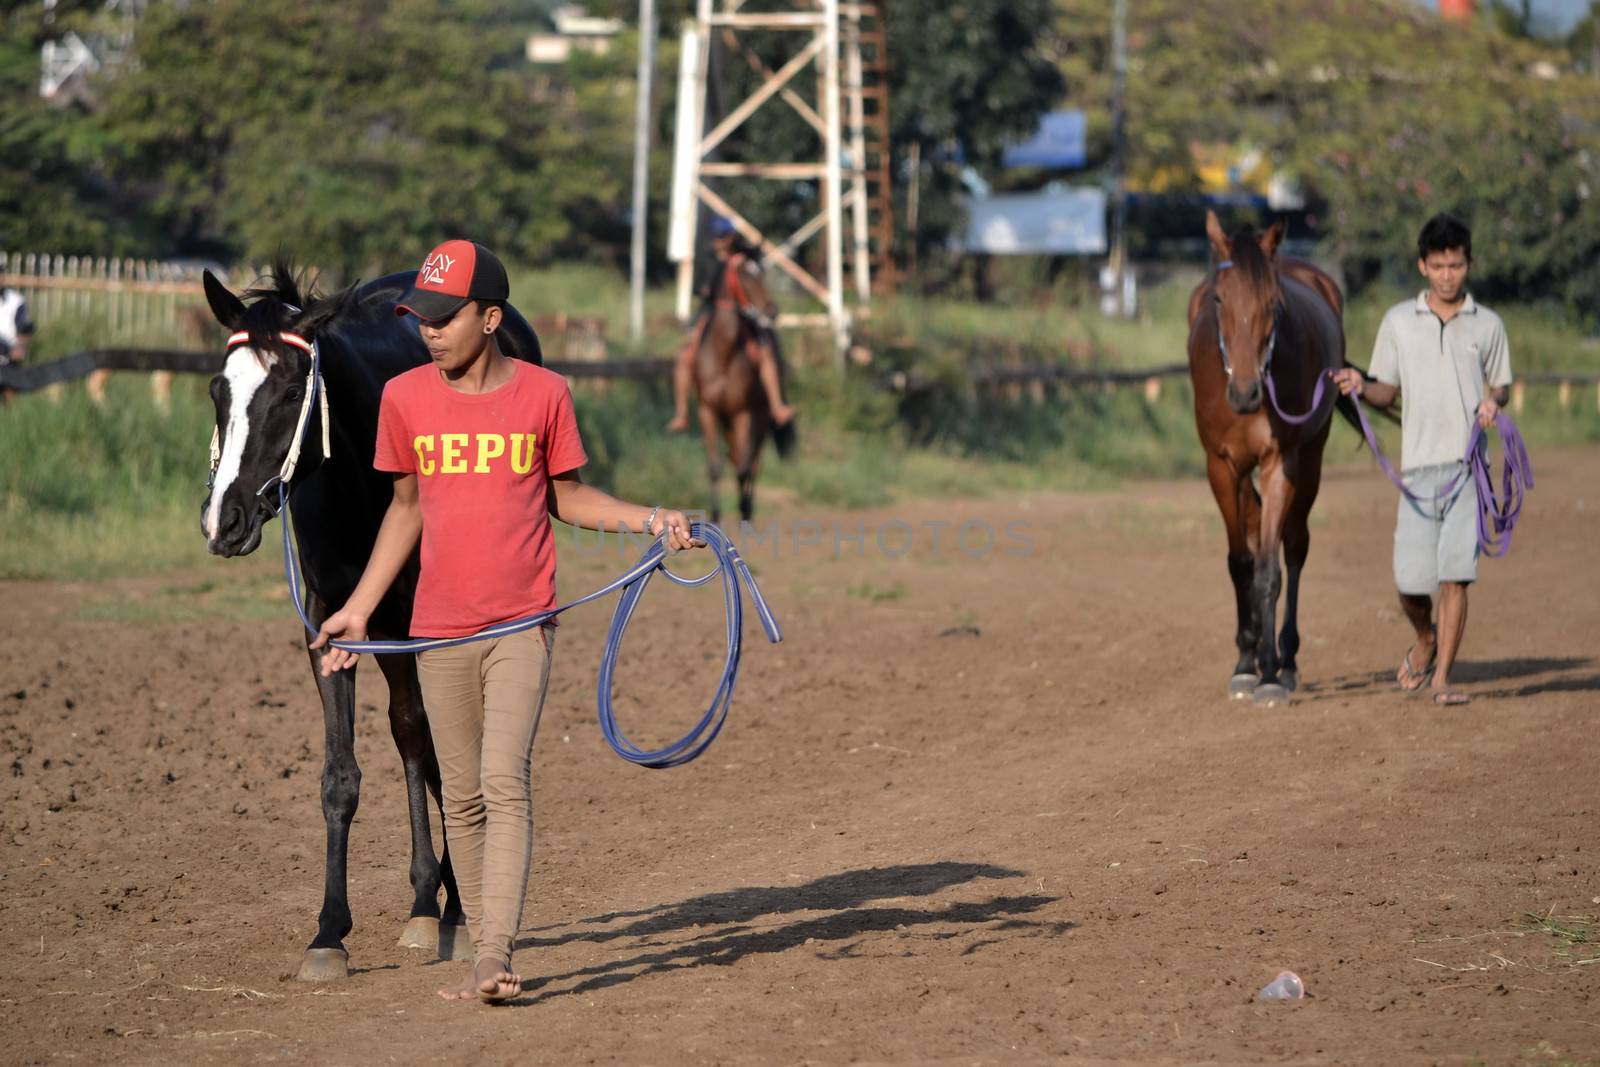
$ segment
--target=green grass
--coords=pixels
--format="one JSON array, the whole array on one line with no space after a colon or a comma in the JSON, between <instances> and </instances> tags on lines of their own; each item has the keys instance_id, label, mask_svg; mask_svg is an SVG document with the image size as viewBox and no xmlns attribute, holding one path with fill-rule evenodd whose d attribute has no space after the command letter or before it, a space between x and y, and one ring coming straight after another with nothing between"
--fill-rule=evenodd
<instances>
[{"instance_id":1,"label":"green grass","mask_svg":"<svg viewBox=\"0 0 1600 1067\"><path fill-rule=\"evenodd\" d=\"M865 580L858 584L847 587L846 592L849 596L873 602L893 601L903 598L907 592L906 585L898 581L885 586L879 586Z\"/></svg>"},{"instance_id":2,"label":"green grass","mask_svg":"<svg viewBox=\"0 0 1600 1067\"><path fill-rule=\"evenodd\" d=\"M1594 916L1575 915L1571 916L1557 916L1553 911L1547 914L1525 913L1520 925L1535 932L1547 934L1569 946L1600 946L1600 921ZM1600 947L1586 954L1600 955Z\"/></svg>"},{"instance_id":3,"label":"green grass","mask_svg":"<svg viewBox=\"0 0 1600 1067\"><path fill-rule=\"evenodd\" d=\"M1202 276L1198 269L1181 269L1142 294L1139 317L1131 320L1104 317L1081 291L1076 299L1047 290L1043 299L1023 305L923 299L905 294L883 309L876 309L866 328L870 335L909 346L923 356L935 352L959 365L1048 361L1099 367L1140 368L1185 362L1187 294Z\"/></svg>"},{"instance_id":4,"label":"green grass","mask_svg":"<svg viewBox=\"0 0 1600 1067\"><path fill-rule=\"evenodd\" d=\"M182 577L148 587L99 589L70 607L74 619L123 623L178 623L222 619L248 621L279 620L293 617L287 585L271 551L250 561L211 561L209 578Z\"/></svg>"},{"instance_id":5,"label":"green grass","mask_svg":"<svg viewBox=\"0 0 1600 1067\"><path fill-rule=\"evenodd\" d=\"M97 578L120 574L156 573L207 559L197 523L203 497L212 411L203 381L191 378L175 381L170 416L156 410L143 376L123 375L109 381L105 406L90 404L80 385L69 386L59 401L46 395L16 398L0 412L0 545L0 578L64 577Z\"/></svg>"}]
</instances>

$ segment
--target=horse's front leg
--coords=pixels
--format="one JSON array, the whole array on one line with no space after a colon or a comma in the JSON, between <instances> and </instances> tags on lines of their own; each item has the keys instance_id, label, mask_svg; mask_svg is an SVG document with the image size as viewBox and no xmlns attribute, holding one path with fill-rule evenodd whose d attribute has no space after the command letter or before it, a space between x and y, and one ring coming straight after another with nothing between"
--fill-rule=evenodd
<instances>
[{"instance_id":1,"label":"horse's front leg","mask_svg":"<svg viewBox=\"0 0 1600 1067\"><path fill-rule=\"evenodd\" d=\"M707 468L709 487L709 502L708 511L712 523L720 525L721 514L720 481L722 473L723 461L716 414L709 406L702 404L698 412L707 459Z\"/></svg>"},{"instance_id":2,"label":"horse's front leg","mask_svg":"<svg viewBox=\"0 0 1600 1067\"><path fill-rule=\"evenodd\" d=\"M470 958L471 945L449 861L448 840L444 840L443 863L435 856L430 831L428 805L430 792L437 804L440 794L440 778L417 677L414 655L376 655L390 689L390 728L402 761L406 783L411 839L410 883L415 893L410 916L398 942L402 947L423 949L445 959ZM442 917L437 896L441 887L445 888L445 905Z\"/></svg>"},{"instance_id":3,"label":"horse's front leg","mask_svg":"<svg viewBox=\"0 0 1600 1067\"><path fill-rule=\"evenodd\" d=\"M1227 567L1234 590L1236 606L1236 643L1239 655L1227 688L1231 697L1242 699L1250 695L1259 681L1256 661L1257 629L1252 598L1254 559L1251 548L1254 527L1259 521L1259 507L1247 473L1238 472L1229 460L1213 454L1208 460L1208 478L1227 531L1228 543Z\"/></svg>"},{"instance_id":4,"label":"horse's front leg","mask_svg":"<svg viewBox=\"0 0 1600 1067\"><path fill-rule=\"evenodd\" d=\"M1261 516L1252 592L1258 624L1257 658L1261 679L1251 696L1255 703L1268 706L1288 702L1289 695L1279 676L1280 666L1276 638L1276 611L1282 583L1282 572L1279 555L1286 518L1294 503L1295 488L1284 468L1281 456L1274 455L1264 459L1261 468Z\"/></svg>"},{"instance_id":5,"label":"horse's front leg","mask_svg":"<svg viewBox=\"0 0 1600 1067\"><path fill-rule=\"evenodd\" d=\"M754 495L756 472L756 454L759 447L755 422L751 411L747 408L734 417L729 427L727 436L728 452L735 469L739 498L740 518L746 522L753 521Z\"/></svg>"},{"instance_id":6,"label":"horse's front leg","mask_svg":"<svg viewBox=\"0 0 1600 1067\"><path fill-rule=\"evenodd\" d=\"M1280 662L1279 679L1283 687L1292 693L1298 686L1297 653L1301 643L1297 620L1300 577L1309 553L1309 515L1315 502L1320 485L1321 441L1304 449L1293 473L1295 478L1294 499L1284 525L1283 540L1287 579L1285 591L1285 615L1279 641Z\"/></svg>"},{"instance_id":7,"label":"horse's front leg","mask_svg":"<svg viewBox=\"0 0 1600 1067\"><path fill-rule=\"evenodd\" d=\"M324 899L318 920L318 931L305 953L297 977L303 981L338 981L348 976L348 953L342 941L353 927L347 892L348 832L358 806L361 774L354 753L355 667L341 671L326 679L320 674L321 650L308 650L313 674L323 706L325 730L325 760L321 782L321 794L327 834ZM310 597L309 614L313 626L320 626L330 612L316 597Z\"/></svg>"}]
</instances>

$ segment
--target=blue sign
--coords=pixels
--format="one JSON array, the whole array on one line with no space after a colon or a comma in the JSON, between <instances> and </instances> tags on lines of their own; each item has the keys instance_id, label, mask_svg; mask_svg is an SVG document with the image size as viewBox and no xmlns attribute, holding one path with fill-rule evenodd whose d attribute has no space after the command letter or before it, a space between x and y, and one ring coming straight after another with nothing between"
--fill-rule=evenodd
<instances>
[{"instance_id":1,"label":"blue sign","mask_svg":"<svg viewBox=\"0 0 1600 1067\"><path fill-rule=\"evenodd\" d=\"M1028 141L1005 148L1002 159L1004 167L1036 167L1058 170L1083 168L1087 161L1087 122L1083 111L1074 109L1051 112L1041 118L1038 130Z\"/></svg>"}]
</instances>

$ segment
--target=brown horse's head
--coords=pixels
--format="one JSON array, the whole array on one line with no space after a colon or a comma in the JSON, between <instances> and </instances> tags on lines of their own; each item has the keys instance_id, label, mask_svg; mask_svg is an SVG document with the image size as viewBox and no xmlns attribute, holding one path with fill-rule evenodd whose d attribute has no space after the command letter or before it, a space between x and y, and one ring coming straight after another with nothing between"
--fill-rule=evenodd
<instances>
[{"instance_id":1,"label":"brown horse's head","mask_svg":"<svg viewBox=\"0 0 1600 1067\"><path fill-rule=\"evenodd\" d=\"M1263 382L1275 345L1282 298L1276 256L1285 231L1283 221L1275 221L1263 235L1247 227L1228 238L1214 212L1207 211L1207 235L1219 262L1213 274L1210 296L1221 355L1228 375L1227 398L1230 408L1241 415L1259 411L1262 402Z\"/></svg>"}]
</instances>

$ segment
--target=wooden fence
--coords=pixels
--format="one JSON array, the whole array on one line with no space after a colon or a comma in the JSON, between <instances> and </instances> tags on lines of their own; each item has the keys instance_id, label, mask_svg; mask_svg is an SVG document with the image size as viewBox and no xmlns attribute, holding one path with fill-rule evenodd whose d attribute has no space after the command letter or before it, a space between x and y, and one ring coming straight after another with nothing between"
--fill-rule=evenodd
<instances>
[{"instance_id":1,"label":"wooden fence","mask_svg":"<svg viewBox=\"0 0 1600 1067\"><path fill-rule=\"evenodd\" d=\"M236 291L269 273L266 267L235 267L231 272L218 265L192 261L165 261L0 251L0 286L19 289L29 302L31 314L41 333L66 327L94 334L88 341L122 348L205 349L221 343L222 335L206 305L201 277L207 266ZM557 314L529 316L549 355L578 363L605 359L608 353L603 320Z\"/></svg>"},{"instance_id":2,"label":"wooden fence","mask_svg":"<svg viewBox=\"0 0 1600 1067\"><path fill-rule=\"evenodd\" d=\"M98 319L109 346L88 349L56 361L0 367L0 389L23 394L40 390L57 397L66 382L85 378L91 399L103 400L106 377L112 371L148 372L157 405L166 408L174 373L214 373L220 368L222 335L204 302L200 263L54 255L0 251L0 285L22 289L41 332L66 320ZM1184 363L1137 370L1098 369L1081 366L1095 355L1085 341L1063 354L1016 345L974 345L968 353L967 384L981 396L1004 401L1045 403L1064 389L1138 389L1150 403L1160 398L1165 380L1187 376ZM544 346L547 366L574 380L596 382L668 378L673 364L670 359L610 360L603 320L536 314L529 317ZM1522 376L1512 387L1511 409L1521 413L1529 386L1555 386L1562 410L1569 409L1582 388L1594 388L1596 407L1600 410L1600 373L1541 372ZM890 390L911 395L942 387L938 381L919 377L913 372L892 372L880 380ZM262 268L237 268L228 283L247 282L265 273ZM909 341L870 337L867 345L909 350ZM807 353L798 350L790 355L805 363ZM1064 354L1076 365L1053 362ZM1008 363L996 365L996 354Z\"/></svg>"},{"instance_id":3,"label":"wooden fence","mask_svg":"<svg viewBox=\"0 0 1600 1067\"><path fill-rule=\"evenodd\" d=\"M0 251L0 285L19 289L28 301L32 317L40 333L59 333L79 342L200 348L215 342L216 329L207 311L201 283L202 264L197 263Z\"/></svg>"},{"instance_id":4,"label":"wooden fence","mask_svg":"<svg viewBox=\"0 0 1600 1067\"><path fill-rule=\"evenodd\" d=\"M38 364L0 366L0 389L26 393L42 390L57 397L66 382L87 378L90 399L103 400L105 377L113 370L151 373L152 390L158 404L165 409L174 373L216 374L222 363L220 351L127 348L95 348L58 360ZM1138 389L1147 402L1159 401L1165 380L1187 378L1187 365L1171 364L1152 368L1131 370L1095 369L1056 365L1019 365L976 369L965 376L972 389L993 399L1045 403L1064 389ZM673 359L598 359L580 358L547 359L544 366L575 381L659 380L671 378ZM1515 415L1523 412L1529 387L1556 387L1560 408L1569 411L1582 388L1593 390L1596 408L1600 412L1600 372L1534 372L1518 378L1512 386L1510 408ZM941 382L897 371L880 379L884 388L906 395L941 389Z\"/></svg>"}]
</instances>

